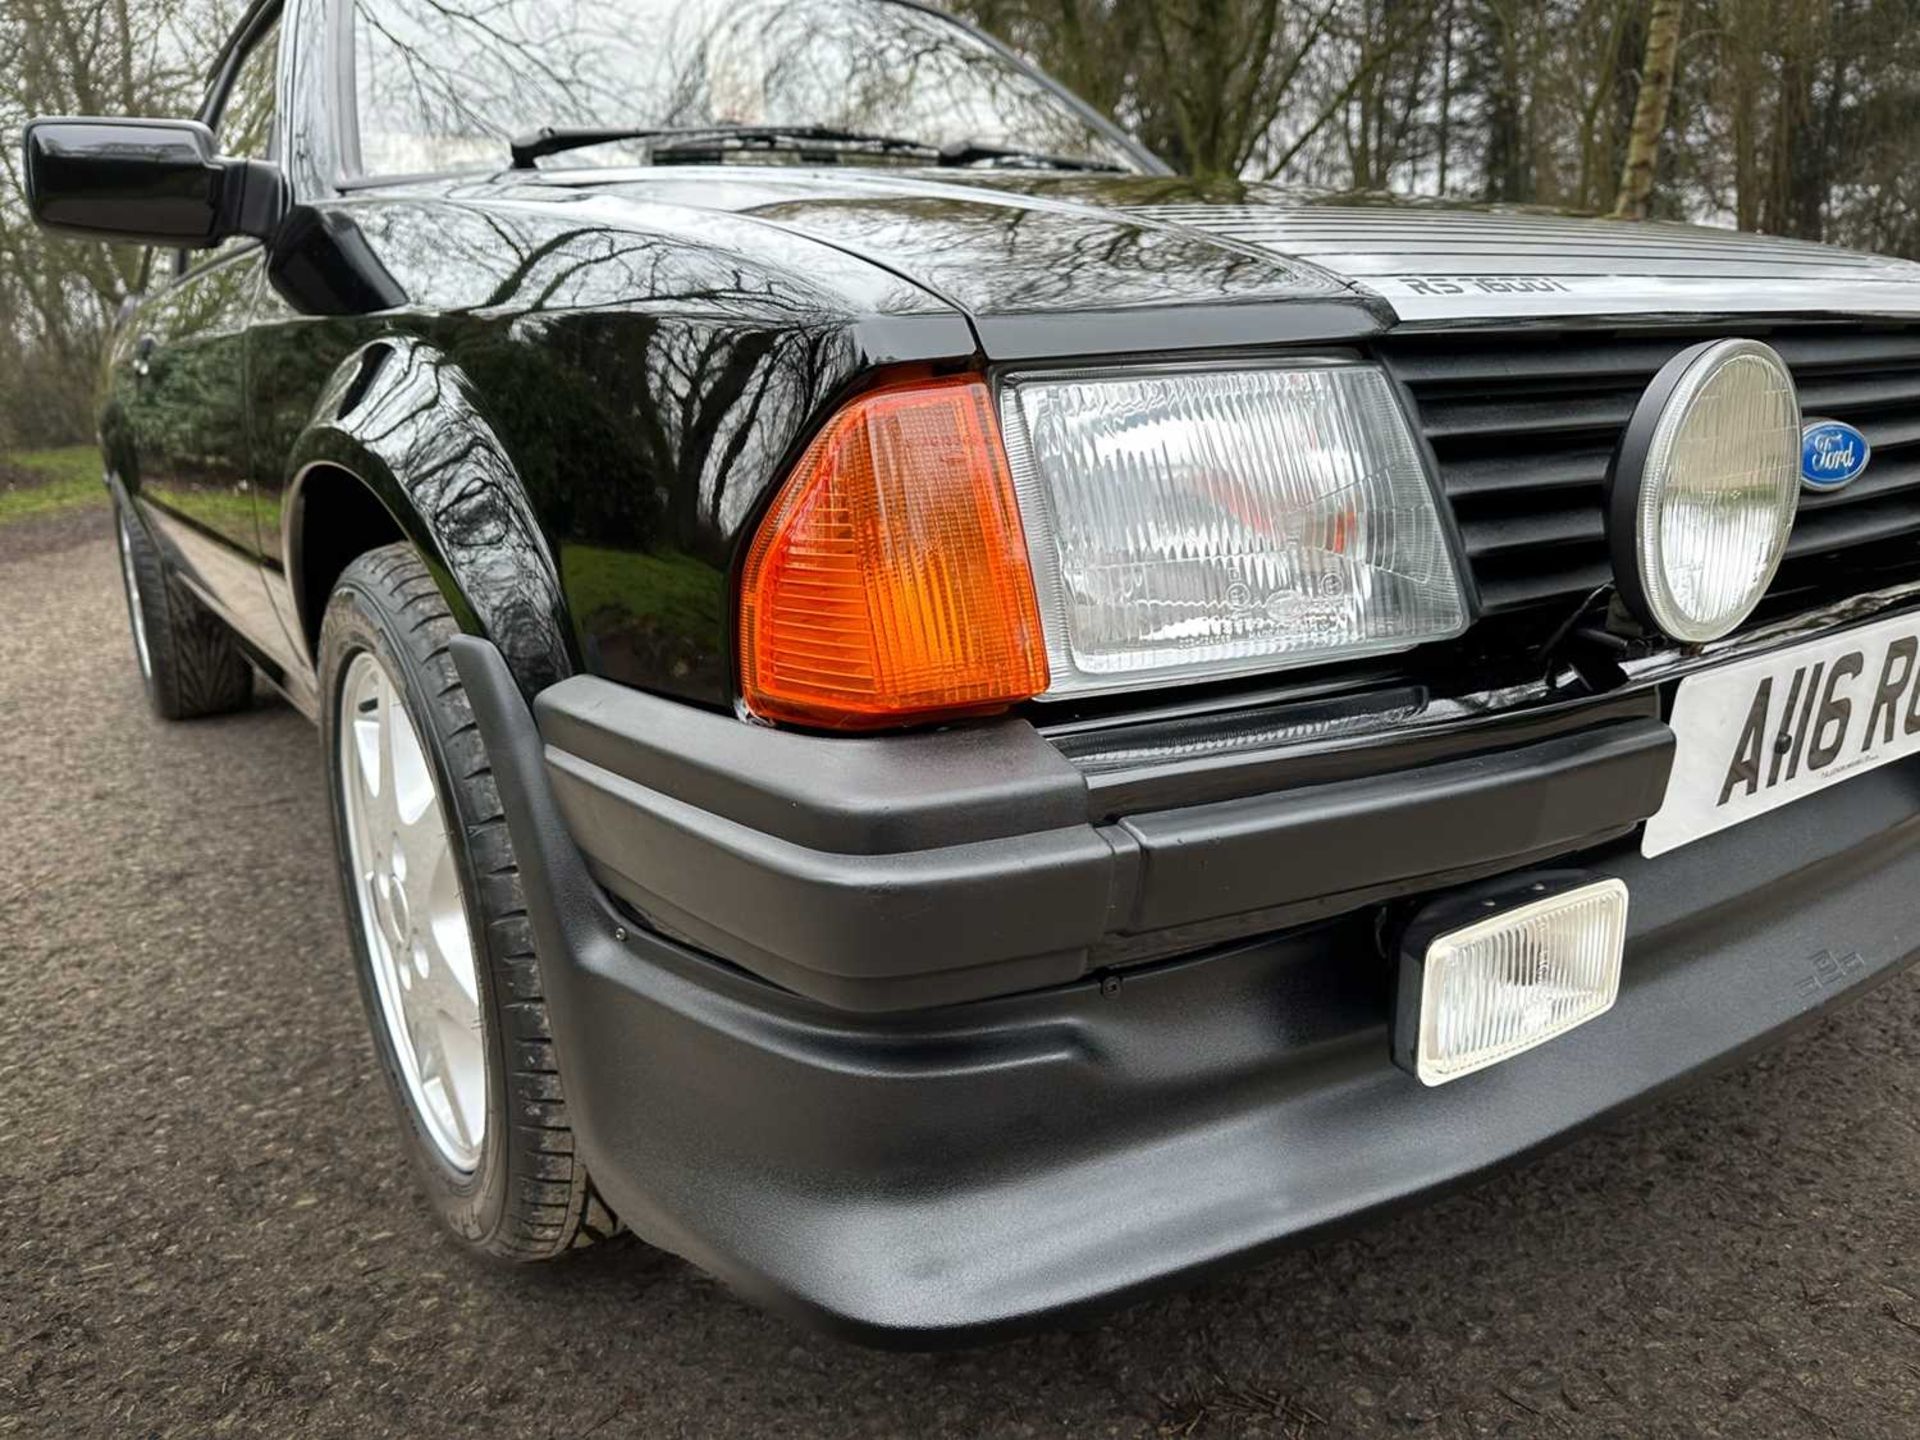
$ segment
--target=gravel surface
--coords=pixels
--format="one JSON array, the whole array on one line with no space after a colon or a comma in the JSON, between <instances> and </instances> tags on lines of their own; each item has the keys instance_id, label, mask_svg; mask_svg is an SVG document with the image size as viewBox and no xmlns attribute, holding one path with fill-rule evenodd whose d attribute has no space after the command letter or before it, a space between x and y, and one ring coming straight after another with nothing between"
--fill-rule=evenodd
<instances>
[{"instance_id":1,"label":"gravel surface","mask_svg":"<svg viewBox=\"0 0 1920 1440\"><path fill-rule=\"evenodd\" d=\"M479 1267L436 1233L401 1164L354 989L329 861L316 741L304 720L271 699L234 718L173 727L150 720L140 696L102 513L31 536L0 530L0 947L8 982L0 1029L0 1432L63 1435L943 1436L1352 1435L1912 1436L1920 1433L1920 1080L1920 977L1909 976L1745 1067L1464 1195L1084 1330L934 1358L875 1355L813 1337L745 1306L687 1266L625 1242L537 1272Z\"/></svg>"}]
</instances>

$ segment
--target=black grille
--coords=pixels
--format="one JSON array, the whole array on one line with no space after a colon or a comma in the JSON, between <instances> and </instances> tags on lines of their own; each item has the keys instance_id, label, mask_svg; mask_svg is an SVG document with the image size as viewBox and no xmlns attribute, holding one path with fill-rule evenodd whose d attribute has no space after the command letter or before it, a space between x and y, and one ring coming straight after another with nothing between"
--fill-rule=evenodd
<instances>
[{"instance_id":1,"label":"black grille","mask_svg":"<svg viewBox=\"0 0 1920 1440\"><path fill-rule=\"evenodd\" d=\"M1874 452L1865 476L1836 494L1804 494L1774 595L1833 589L1866 568L1920 570L1920 446L1920 328L1805 325L1773 328L1398 336L1382 345L1383 358L1409 389L1440 469L1489 618L1557 615L1611 578L1602 512L1606 472L1615 444L1642 392L1666 360L1703 339L1750 335L1774 346L1794 370L1806 416L1846 420L1865 432Z\"/></svg>"}]
</instances>

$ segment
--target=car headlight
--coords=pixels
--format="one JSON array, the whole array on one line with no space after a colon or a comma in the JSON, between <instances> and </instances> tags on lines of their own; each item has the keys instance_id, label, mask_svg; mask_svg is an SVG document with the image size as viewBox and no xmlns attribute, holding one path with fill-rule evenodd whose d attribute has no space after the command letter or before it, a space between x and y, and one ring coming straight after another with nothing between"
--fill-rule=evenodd
<instances>
[{"instance_id":1,"label":"car headlight","mask_svg":"<svg viewBox=\"0 0 1920 1440\"><path fill-rule=\"evenodd\" d=\"M1132 689L1396 651L1462 633L1470 618L1453 556L1416 441L1383 373L1367 364L1327 361L1228 369L1090 370L1012 376L1003 387L1000 409L1046 637L1052 696Z\"/></svg>"},{"instance_id":2,"label":"car headlight","mask_svg":"<svg viewBox=\"0 0 1920 1440\"><path fill-rule=\"evenodd\" d=\"M772 502L742 565L739 642L743 700L757 716L826 728L867 728L993 712L1026 699L1139 688L1396 651L1462 632L1469 612L1429 478L1403 413L1381 371L1356 362L1306 361L1260 367L1035 373L1008 378L997 409L980 377L909 381L858 395L824 425Z\"/></svg>"},{"instance_id":3,"label":"car headlight","mask_svg":"<svg viewBox=\"0 0 1920 1440\"><path fill-rule=\"evenodd\" d=\"M1608 527L1615 574L1623 597L1642 622L1678 640L1697 644L1727 634L1752 612L1777 572L1795 516L1800 488L1801 412L1793 376L1780 356L1763 342L1737 339L1706 343L1686 350L1663 368L1641 399L1616 452L1609 482Z\"/></svg>"}]
</instances>

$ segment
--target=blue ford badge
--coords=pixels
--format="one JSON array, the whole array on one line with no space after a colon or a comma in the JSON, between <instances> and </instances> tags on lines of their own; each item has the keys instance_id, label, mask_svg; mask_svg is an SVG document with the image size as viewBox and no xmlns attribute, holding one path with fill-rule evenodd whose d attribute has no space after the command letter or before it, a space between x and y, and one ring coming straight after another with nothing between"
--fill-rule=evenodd
<instances>
[{"instance_id":1,"label":"blue ford badge","mask_svg":"<svg viewBox=\"0 0 1920 1440\"><path fill-rule=\"evenodd\" d=\"M1805 488L1815 491L1837 490L1852 482L1865 471L1871 456L1871 447L1862 432L1853 426L1840 421L1817 419L1805 422L1802 433L1801 475Z\"/></svg>"}]
</instances>

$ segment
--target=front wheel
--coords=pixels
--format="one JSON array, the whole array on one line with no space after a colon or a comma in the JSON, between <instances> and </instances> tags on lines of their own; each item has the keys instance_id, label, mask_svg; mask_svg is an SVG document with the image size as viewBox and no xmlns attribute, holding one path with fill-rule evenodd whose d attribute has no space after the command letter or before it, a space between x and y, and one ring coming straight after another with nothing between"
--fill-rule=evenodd
<instances>
[{"instance_id":1,"label":"front wheel","mask_svg":"<svg viewBox=\"0 0 1920 1440\"><path fill-rule=\"evenodd\" d=\"M491 1256L525 1260L548 1258L613 1228L574 1152L517 865L487 759L448 649L456 627L434 580L411 547L396 544L366 554L347 567L330 599L322 629L323 730L337 850L358 974L379 1061L395 1099L405 1146L441 1221L471 1248Z\"/></svg>"}]
</instances>

